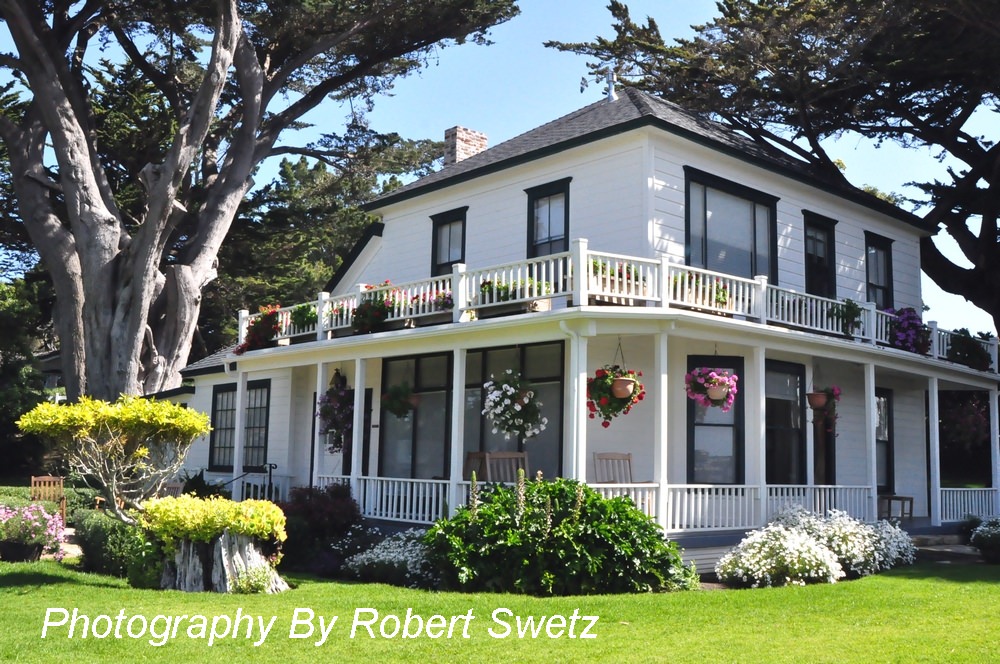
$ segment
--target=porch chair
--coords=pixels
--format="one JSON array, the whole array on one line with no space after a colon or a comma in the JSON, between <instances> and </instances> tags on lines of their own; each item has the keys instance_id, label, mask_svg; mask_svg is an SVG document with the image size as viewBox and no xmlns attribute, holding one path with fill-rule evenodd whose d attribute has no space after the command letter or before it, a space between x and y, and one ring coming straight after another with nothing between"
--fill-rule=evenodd
<instances>
[{"instance_id":1,"label":"porch chair","mask_svg":"<svg viewBox=\"0 0 1000 664\"><path fill-rule=\"evenodd\" d=\"M58 504L64 526L66 521L66 499L64 487L64 478L57 476L32 476L30 488L30 501L50 501Z\"/></svg>"},{"instance_id":2,"label":"porch chair","mask_svg":"<svg viewBox=\"0 0 1000 664\"><path fill-rule=\"evenodd\" d=\"M518 470L523 470L527 478L528 474L527 454L523 452L489 452L484 454L485 481L492 482L516 482L518 478Z\"/></svg>"},{"instance_id":3,"label":"porch chair","mask_svg":"<svg viewBox=\"0 0 1000 664\"><path fill-rule=\"evenodd\" d=\"M182 495L184 483L182 482L165 482L158 493L158 497L165 497L169 496L174 497L178 497Z\"/></svg>"},{"instance_id":4,"label":"porch chair","mask_svg":"<svg viewBox=\"0 0 1000 664\"><path fill-rule=\"evenodd\" d=\"M618 483L629 484L633 483L632 474L632 453L606 452L594 452L594 460L596 480L597 484L608 483Z\"/></svg>"}]
</instances>

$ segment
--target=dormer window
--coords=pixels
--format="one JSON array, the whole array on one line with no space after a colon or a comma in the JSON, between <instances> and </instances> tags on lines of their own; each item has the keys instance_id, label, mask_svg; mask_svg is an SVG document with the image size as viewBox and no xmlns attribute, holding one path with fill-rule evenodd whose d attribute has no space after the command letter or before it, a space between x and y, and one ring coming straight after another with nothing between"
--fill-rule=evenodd
<instances>
[{"instance_id":1,"label":"dormer window","mask_svg":"<svg viewBox=\"0 0 1000 664\"><path fill-rule=\"evenodd\" d=\"M466 206L431 216L433 227L433 239L431 275L437 276L451 273L453 265L465 262L465 229L468 206Z\"/></svg>"},{"instance_id":2,"label":"dormer window","mask_svg":"<svg viewBox=\"0 0 1000 664\"><path fill-rule=\"evenodd\" d=\"M772 280L776 279L776 197L689 167L685 167L687 187L687 261L689 265L732 275L750 278L759 275L766 275Z\"/></svg>"},{"instance_id":3,"label":"dormer window","mask_svg":"<svg viewBox=\"0 0 1000 664\"><path fill-rule=\"evenodd\" d=\"M525 190L528 195L528 243L527 254L529 258L550 255L568 250L569 224L569 184L572 178L566 178L558 181Z\"/></svg>"}]
</instances>

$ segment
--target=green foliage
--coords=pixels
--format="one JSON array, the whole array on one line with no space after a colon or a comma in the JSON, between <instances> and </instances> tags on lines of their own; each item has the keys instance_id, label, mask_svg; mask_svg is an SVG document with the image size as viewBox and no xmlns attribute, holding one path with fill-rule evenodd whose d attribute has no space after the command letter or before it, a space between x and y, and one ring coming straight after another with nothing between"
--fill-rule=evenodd
<instances>
[{"instance_id":1,"label":"green foliage","mask_svg":"<svg viewBox=\"0 0 1000 664\"><path fill-rule=\"evenodd\" d=\"M970 542L971 545L979 550L980 554L985 561L992 564L1000 564L1000 518L995 517L984 521L972 531Z\"/></svg>"},{"instance_id":2,"label":"green foliage","mask_svg":"<svg viewBox=\"0 0 1000 664\"><path fill-rule=\"evenodd\" d=\"M286 538L284 512L276 505L268 501L252 500L237 502L217 497L204 499L184 495L177 497L155 498L147 501L140 519L140 525L169 550L181 539L208 543L228 529L232 534L243 534L266 542L283 543Z\"/></svg>"},{"instance_id":3,"label":"green foliage","mask_svg":"<svg viewBox=\"0 0 1000 664\"><path fill-rule=\"evenodd\" d=\"M200 498L207 498L216 496L228 499L232 497L231 492L225 488L225 484L210 482L204 478L204 470L202 469L196 474L190 475L185 472L183 486L181 492L183 494L190 494Z\"/></svg>"},{"instance_id":4,"label":"green foliage","mask_svg":"<svg viewBox=\"0 0 1000 664\"><path fill-rule=\"evenodd\" d=\"M125 577L134 558L139 555L145 544L145 538L140 528L109 516L102 512L93 510L79 510L73 514L75 525L76 541L83 553L83 566L88 571L120 577Z\"/></svg>"},{"instance_id":5,"label":"green foliage","mask_svg":"<svg viewBox=\"0 0 1000 664\"><path fill-rule=\"evenodd\" d=\"M11 508L15 508L27 506L34 503L40 504L49 514L54 514L59 513L59 507L57 503L52 501L30 501L26 491L24 496L16 495L0 495L0 506L5 506Z\"/></svg>"},{"instance_id":6,"label":"green foliage","mask_svg":"<svg viewBox=\"0 0 1000 664\"><path fill-rule=\"evenodd\" d=\"M127 566L127 576L129 584L134 588L147 589L160 589L166 559L163 545L154 541L147 534L142 537Z\"/></svg>"},{"instance_id":7,"label":"green foliage","mask_svg":"<svg viewBox=\"0 0 1000 664\"><path fill-rule=\"evenodd\" d=\"M257 566L239 570L233 583L232 592L236 594L255 594L266 593L270 585L272 578L272 571L269 566L263 565Z\"/></svg>"},{"instance_id":8,"label":"green foliage","mask_svg":"<svg viewBox=\"0 0 1000 664\"><path fill-rule=\"evenodd\" d=\"M989 352L981 342L990 340L993 335L981 332L974 338L967 328L961 328L954 331L950 338L947 354L947 359L970 367L980 371L988 371L992 365L992 360Z\"/></svg>"},{"instance_id":9,"label":"green foliage","mask_svg":"<svg viewBox=\"0 0 1000 664\"><path fill-rule=\"evenodd\" d=\"M293 325L300 329L306 328L317 324L318 320L318 314L315 306L308 304L302 304L293 308L290 314L290 319Z\"/></svg>"},{"instance_id":10,"label":"green foliage","mask_svg":"<svg viewBox=\"0 0 1000 664\"><path fill-rule=\"evenodd\" d=\"M36 436L21 434L16 425L16 420L42 400L43 377L36 365L34 354L36 343L34 336L42 326L42 316L31 287L20 279L9 283L0 283L0 341L0 458L4 458L5 472L29 472L40 467L45 447Z\"/></svg>"},{"instance_id":11,"label":"green foliage","mask_svg":"<svg viewBox=\"0 0 1000 664\"><path fill-rule=\"evenodd\" d=\"M352 527L362 522L360 509L352 497L349 486L333 484L322 490L304 487L296 488L290 492L289 500L279 505L287 518L287 539L284 546L284 564L290 568L307 566L332 539L339 539L349 532Z\"/></svg>"},{"instance_id":12,"label":"green foliage","mask_svg":"<svg viewBox=\"0 0 1000 664\"><path fill-rule=\"evenodd\" d=\"M438 521L425 535L431 563L441 572L442 586L473 591L514 592L540 595L556 595L637 592L684 589L698 586L696 572L683 566L676 544L665 540L661 528L623 497L605 499L584 484L569 479L523 482L523 477L516 487L491 486L478 498L474 495L469 506L461 507L452 518Z\"/></svg>"},{"instance_id":13,"label":"green foliage","mask_svg":"<svg viewBox=\"0 0 1000 664\"><path fill-rule=\"evenodd\" d=\"M848 298L837 304L831 306L828 312L828 317L837 321L843 334L849 337L853 336L857 329L861 325L864 308L858 303L853 300Z\"/></svg>"}]
</instances>

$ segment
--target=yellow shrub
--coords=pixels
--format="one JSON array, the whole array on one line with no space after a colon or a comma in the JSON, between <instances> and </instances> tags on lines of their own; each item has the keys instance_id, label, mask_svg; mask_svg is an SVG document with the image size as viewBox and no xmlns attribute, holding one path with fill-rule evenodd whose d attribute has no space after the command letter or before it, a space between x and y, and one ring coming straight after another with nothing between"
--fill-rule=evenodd
<instances>
[{"instance_id":1,"label":"yellow shrub","mask_svg":"<svg viewBox=\"0 0 1000 664\"><path fill-rule=\"evenodd\" d=\"M227 529L232 533L250 536L266 541L283 542L286 538L284 512L276 505L268 501L252 500L236 502L218 496L204 499L188 495L152 499L144 503L144 511L141 516L140 524L171 549L178 540L185 539L202 542L209 542Z\"/></svg>"}]
</instances>

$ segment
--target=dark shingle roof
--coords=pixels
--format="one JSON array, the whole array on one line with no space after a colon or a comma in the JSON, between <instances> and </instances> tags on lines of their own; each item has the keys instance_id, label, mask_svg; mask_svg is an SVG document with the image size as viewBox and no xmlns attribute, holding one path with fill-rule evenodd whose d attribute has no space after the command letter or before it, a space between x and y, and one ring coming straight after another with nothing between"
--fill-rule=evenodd
<instances>
[{"instance_id":1,"label":"dark shingle roof","mask_svg":"<svg viewBox=\"0 0 1000 664\"><path fill-rule=\"evenodd\" d=\"M223 373L225 369L225 360L232 352L236 345L234 345L223 348L199 360L188 365L181 370L181 374L186 377L209 374L219 373Z\"/></svg>"},{"instance_id":2,"label":"dark shingle roof","mask_svg":"<svg viewBox=\"0 0 1000 664\"><path fill-rule=\"evenodd\" d=\"M925 225L920 218L865 192L839 182L831 182L812 173L809 164L777 149L756 142L719 123L709 120L662 99L631 88L624 88L616 101L601 100L442 169L376 199L364 207L370 211L432 191L580 145L647 125L651 125L722 152L825 190L924 229Z\"/></svg>"}]
</instances>

